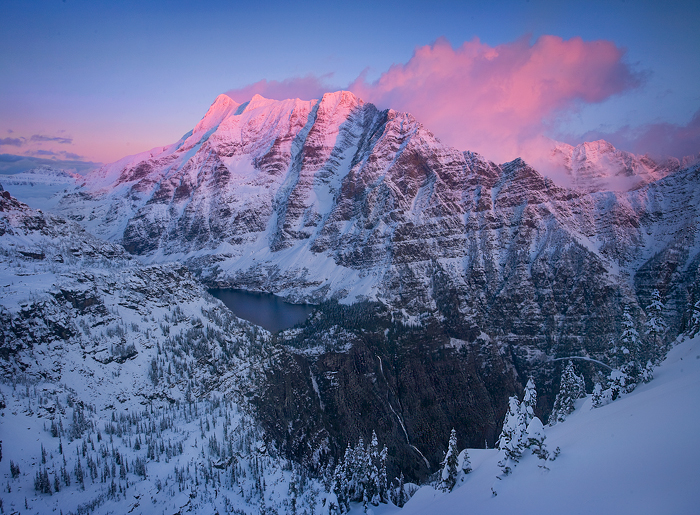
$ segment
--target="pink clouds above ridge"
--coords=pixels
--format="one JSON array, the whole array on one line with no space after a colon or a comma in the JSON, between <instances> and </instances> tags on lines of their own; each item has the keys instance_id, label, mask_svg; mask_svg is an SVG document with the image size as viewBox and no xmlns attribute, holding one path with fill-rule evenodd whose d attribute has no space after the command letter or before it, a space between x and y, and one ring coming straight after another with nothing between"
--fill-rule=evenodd
<instances>
[{"instance_id":1,"label":"pink clouds above ridge","mask_svg":"<svg viewBox=\"0 0 700 515\"><path fill-rule=\"evenodd\" d=\"M493 160L502 162L527 153L526 148L542 141L542 134L555 132L559 117L571 115L584 104L602 102L612 96L638 87L644 78L624 62L624 50L607 40L584 41L580 38L564 39L554 36L542 36L532 42L526 37L493 47L475 38L455 48L444 38L438 39L434 44L418 47L406 64L394 64L374 82L368 82L363 74L345 88L381 108L390 108L411 113L444 142L463 150L474 150ZM269 98L319 98L323 92L336 89L327 85L328 76L319 78L307 76L279 81L262 81L228 93L234 100L243 101L258 93Z\"/></svg>"},{"instance_id":2,"label":"pink clouds above ridge","mask_svg":"<svg viewBox=\"0 0 700 515\"><path fill-rule=\"evenodd\" d=\"M324 93L337 89L336 87L328 85L325 81L329 76L316 77L312 75L308 75L304 77L298 77L287 79L280 81L264 79L241 88L227 91L226 94L238 103L243 103L251 99L255 94L259 94L266 98L280 100L284 100L290 98L299 98L307 100L314 98L321 98Z\"/></svg>"},{"instance_id":3,"label":"pink clouds above ridge","mask_svg":"<svg viewBox=\"0 0 700 515\"><path fill-rule=\"evenodd\" d=\"M607 41L584 42L580 37L566 41L554 36L541 36L532 45L526 37L494 48L475 39L455 49L444 39L418 49L406 64L393 66L374 83L366 83L361 76L350 88L361 97L376 104L412 113L445 142L460 149L477 151L494 160L502 162L523 154L523 148L555 124L557 116L575 111L581 103L596 103L639 85L642 79L623 62L624 51Z\"/></svg>"},{"instance_id":4,"label":"pink clouds above ridge","mask_svg":"<svg viewBox=\"0 0 700 515\"><path fill-rule=\"evenodd\" d=\"M654 157L662 158L669 155L679 158L687 157L700 158L700 110L697 110L687 125L679 125L663 122L647 124L636 128L625 126L614 132L592 131L582 135L587 140L604 139L610 142L618 148L623 148L637 154L648 154Z\"/></svg>"}]
</instances>

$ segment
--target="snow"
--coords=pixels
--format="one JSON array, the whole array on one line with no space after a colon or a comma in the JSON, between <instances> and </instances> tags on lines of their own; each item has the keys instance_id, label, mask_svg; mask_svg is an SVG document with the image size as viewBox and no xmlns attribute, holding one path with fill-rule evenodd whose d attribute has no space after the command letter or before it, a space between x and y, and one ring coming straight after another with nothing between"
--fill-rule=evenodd
<instances>
[{"instance_id":1,"label":"snow","mask_svg":"<svg viewBox=\"0 0 700 515\"><path fill-rule=\"evenodd\" d=\"M259 513L266 506L284 514L291 481L296 481L300 504L309 506L322 501L322 486L315 480L301 480L298 469L266 445L245 398L262 366L255 348L261 348L270 336L266 331L253 331L251 325L236 318L178 264L144 266L127 256L120 247L97 240L74 223L33 210L12 200L0 215L5 232L0 239L0 309L3 350L8 353L0 363L0 435L5 465L0 469L2 512L25 512L25 502L31 513L141 513L186 511L204 514L219 512ZM44 472L48 473L52 494L35 491L35 477ZM42 260L21 254L24 248L42 253ZM87 475L83 486L78 482L78 463ZM19 466L20 474L14 478L10 472L10 461ZM116 452L130 469L122 475ZM70 485L61 481L64 468L70 476ZM75 424L78 413L84 413L85 424ZM139 473L139 462L145 463L145 475ZM52 326L66 328L62 336ZM42 459L41 447L47 450L46 461ZM54 434L52 424L62 427Z\"/></svg>"},{"instance_id":2,"label":"snow","mask_svg":"<svg viewBox=\"0 0 700 515\"><path fill-rule=\"evenodd\" d=\"M497 465L500 455L497 450L469 449L473 470L451 493L445 494L427 486L420 489L402 510L386 506L374 513L409 515L431 513L446 515L469 513L480 514L527 513L550 514L657 514L661 513L688 514L697 513L700 496L697 486L700 482L700 440L700 412L697 408L700 397L700 335L675 345L659 368L655 369L655 379L606 406L591 410L590 396L577 402L577 408L564 422L545 430L547 449L562 448L559 457L547 463L548 471L538 466L543 463L527 450L508 478L495 479L501 473ZM495 498L490 488L497 490Z\"/></svg>"},{"instance_id":3,"label":"snow","mask_svg":"<svg viewBox=\"0 0 700 515\"><path fill-rule=\"evenodd\" d=\"M0 176L0 182L5 190L10 191L11 195L34 208L46 210L55 207L62 195L79 187L86 180L83 176L76 173L49 167L42 167L15 174Z\"/></svg>"},{"instance_id":4,"label":"snow","mask_svg":"<svg viewBox=\"0 0 700 515\"><path fill-rule=\"evenodd\" d=\"M398 225L385 214L398 204L416 225L430 223L435 205L449 213L444 183L431 176L410 196L401 193L406 175L397 169L404 152L421 147L448 162L452 154L435 143L411 116L390 111L386 131L371 152L362 153L360 140L369 121L349 117L359 99L340 91L312 101L273 101L257 96L241 106L222 94L197 126L177 143L125 158L91 173L78 194L68 195L63 210L97 234L119 242L130 219L138 215L171 228L186 211L208 223L220 221L210 205L228 205L233 215L254 212L265 220L264 229L231 228L209 246L187 247L176 241L143 258L144 263L180 262L216 254L216 267L202 273L212 281L259 275L268 279L261 285L291 299L338 296L344 304L365 299L393 300L384 286L396 269L391 266L391 235ZM12 318L22 311L49 305L76 330L73 338L40 342L23 349L14 363L25 372L0 385L6 405L0 423L6 460L21 464L22 477L10 478L5 465L4 508L20 512L25 497L32 511L72 510L102 497L106 485L94 482L83 491L73 487L47 498L33 491L32 475L42 467L37 450L43 444L57 461L56 440L48 434L49 408L57 408L67 422L75 395L88 406L90 420L103 431L112 413L119 416L150 409L140 420L155 421L170 408L180 427L164 435L186 446L176 463L211 469L212 456L203 447L201 421L167 405L170 400L190 406L188 386L203 388L212 375L190 355L182 361L193 369L180 377L168 371L158 386L147 378L151 358L175 364L173 348L160 350L195 327L225 334L228 343L263 345L268 337L263 331L249 341L250 326L237 320L224 329L213 306L193 279L164 299L141 299L142 291L175 265L147 267L125 256L115 260L83 257L98 244L76 229L47 238L19 229L3 236L0 260L0 314ZM405 507L405 513L509 513L695 513L700 496L697 492L699 452L700 344L697 338L678 344L655 374L656 379L611 403L592 410L590 397L579 401L567 420L547 430L535 422L530 432L544 434L550 451L560 446L562 453L555 461L542 462L527 451L507 477L502 477L498 450L469 449L473 472L458 478L457 486L449 495L423 486ZM555 221L564 224L572 240L600 258L613 276L633 275L640 265L688 231L697 218L692 209L698 199L697 181L667 178L638 191L593 193L579 202L547 200L540 205L548 214L558 210L562 217L537 225L547 235ZM225 512L224 491L200 490L193 498L191 484L175 493L173 463L150 460L148 481L133 477L126 494L105 504L101 512L150 512L154 504L167 511ZM565 150L577 158L575 185L592 192L604 183L623 190L670 172L599 142ZM267 459L266 492L254 495L252 479L243 482L233 496L237 508L256 513L268 499L283 514L290 476L288 464L263 451L261 435L254 429L240 431L250 444L241 457L250 473L253 459ZM230 368L220 373L214 396L201 392L200 407L212 420L216 394L227 394L233 429L254 424L242 413L251 406L239 406L259 365L252 356L231 356ZM19 175L2 182L14 196L44 208L57 205L56 192L74 189L84 179L58 171ZM503 272L509 255L505 248L530 206L520 203L512 209L491 209L501 222L482 232L496 247L493 258ZM378 198L367 218L331 219L343 186L351 183ZM80 314L55 300L62 289L76 292L92 287L106 311L104 315ZM355 249L374 238L388 249L378 261L353 268L337 264L340 253ZM471 255L439 258L440 239L430 236L419 241L458 282L473 263ZM153 193L172 184L171 180L205 186L201 196L167 204L151 202ZM313 251L313 241L328 222L349 245L338 253ZM310 238L296 238L288 247L273 251L270 245L285 222ZM229 176L223 185L215 184L210 156L219 156ZM505 174L491 192L493 204L510 196ZM554 247L544 238L530 242L530 260ZM420 326L420 310L399 310L392 315ZM81 440L64 441L72 471ZM269 152L284 164L284 170L257 166ZM293 208L304 214L286 220L288 199L301 183ZM140 456L126 440L115 444L132 459ZM119 363L125 342L134 348L136 356ZM221 420L205 435L223 441ZM393 505L369 508L372 513L399 513ZM213 364L223 351L219 344L207 348ZM416 277L426 277L423 263L408 265ZM47 253L48 258L34 263L22 253ZM409 445L410 439L401 416L389 403ZM592 225L628 219L630 224L606 228ZM468 343L452 337L446 347L458 350ZM683 248L692 256L700 249L700 239ZM72 239L80 239L80 255L72 255ZM342 327L327 333L342 343ZM222 237L244 234L243 244ZM311 371L312 387L321 402L319 387ZM161 478L170 488L162 491L155 484ZM130 427L131 439L145 431ZM323 352L320 347L303 351L310 355ZM138 164L147 164L139 174L132 173ZM435 309L434 299L419 308ZM297 157L311 163L297 166ZM52 475L60 463L49 464ZM483 331L478 339L491 341ZM616 244L622 251L609 253Z\"/></svg>"},{"instance_id":5,"label":"snow","mask_svg":"<svg viewBox=\"0 0 700 515\"><path fill-rule=\"evenodd\" d=\"M637 155L617 149L608 141L598 140L573 146L559 142L551 142L550 156L546 157L539 157L534 160L538 168L549 173L559 185L588 192L603 191L628 191L657 180L680 168L680 163L677 159L671 158L657 162L646 156Z\"/></svg>"}]
</instances>

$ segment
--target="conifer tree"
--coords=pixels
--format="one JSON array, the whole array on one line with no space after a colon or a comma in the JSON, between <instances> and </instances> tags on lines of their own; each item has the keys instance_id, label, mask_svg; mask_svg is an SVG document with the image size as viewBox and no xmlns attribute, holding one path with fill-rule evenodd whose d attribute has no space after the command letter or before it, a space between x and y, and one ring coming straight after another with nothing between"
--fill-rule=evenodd
<instances>
[{"instance_id":1,"label":"conifer tree","mask_svg":"<svg viewBox=\"0 0 700 515\"><path fill-rule=\"evenodd\" d=\"M375 432L373 430L372 437L366 456L367 462L366 466L367 470L366 493L365 497L368 501L375 506L379 504L380 500L380 483L379 460L380 462L378 440Z\"/></svg>"},{"instance_id":2,"label":"conifer tree","mask_svg":"<svg viewBox=\"0 0 700 515\"><path fill-rule=\"evenodd\" d=\"M700 300L694 304L692 312L690 324L690 328L688 332L691 337L700 332Z\"/></svg>"},{"instance_id":3,"label":"conifer tree","mask_svg":"<svg viewBox=\"0 0 700 515\"><path fill-rule=\"evenodd\" d=\"M538 417L534 417L532 421L528 424L526 436L526 447L529 448L538 447L542 445L546 437L542 423Z\"/></svg>"},{"instance_id":4,"label":"conifer tree","mask_svg":"<svg viewBox=\"0 0 700 515\"><path fill-rule=\"evenodd\" d=\"M376 435L374 432L370 443L366 448L361 438L355 447L347 446L345 454L336 467L331 482L330 489L334 496L339 513L345 513L349 508L349 502L363 502L366 508L368 502L374 505L388 502L388 492L386 480L386 471L387 449L385 445L380 452Z\"/></svg>"},{"instance_id":5,"label":"conifer tree","mask_svg":"<svg viewBox=\"0 0 700 515\"><path fill-rule=\"evenodd\" d=\"M470 459L467 448L465 448L460 454L461 466L461 470L463 474L467 474L472 471Z\"/></svg>"},{"instance_id":6,"label":"conifer tree","mask_svg":"<svg viewBox=\"0 0 700 515\"><path fill-rule=\"evenodd\" d=\"M522 454L523 446L523 438L526 427L524 423L524 418L521 410L519 400L515 397L509 397L509 409L506 415L498 443L498 449L504 453L504 457L499 463L505 475L509 474L511 470L508 462L517 463Z\"/></svg>"},{"instance_id":7,"label":"conifer tree","mask_svg":"<svg viewBox=\"0 0 700 515\"><path fill-rule=\"evenodd\" d=\"M521 410L522 410L526 427L535 416L534 411L537 401L537 393L533 378L530 377L526 385L523 398L521 405Z\"/></svg>"},{"instance_id":8,"label":"conifer tree","mask_svg":"<svg viewBox=\"0 0 700 515\"><path fill-rule=\"evenodd\" d=\"M290 512L289 510L290 515L297 515L297 497L298 493L296 484L296 480L293 476L289 484L288 493L289 502Z\"/></svg>"},{"instance_id":9,"label":"conifer tree","mask_svg":"<svg viewBox=\"0 0 700 515\"><path fill-rule=\"evenodd\" d=\"M405 481L404 476L402 471L398 480L398 486L395 490L395 495L394 502L396 506L400 508L404 506L404 505L407 500L407 496L405 490Z\"/></svg>"},{"instance_id":10,"label":"conifer tree","mask_svg":"<svg viewBox=\"0 0 700 515\"><path fill-rule=\"evenodd\" d=\"M380 502L387 504L388 500L387 481L386 470L388 450L385 444L380 452L379 459L379 482Z\"/></svg>"},{"instance_id":11,"label":"conifer tree","mask_svg":"<svg viewBox=\"0 0 700 515\"><path fill-rule=\"evenodd\" d=\"M583 378L576 374L572 361L570 360L562 373L560 383L559 393L557 394L549 421L549 425L554 425L565 420L566 416L573 412L575 408L575 401L585 395L585 384Z\"/></svg>"},{"instance_id":12,"label":"conifer tree","mask_svg":"<svg viewBox=\"0 0 700 515\"><path fill-rule=\"evenodd\" d=\"M650 304L646 307L647 321L645 325L646 329L646 334L649 344L651 357L654 363L658 363L662 360L666 353L667 349L664 343L664 339L668 328L663 316L664 306L659 292L656 288L652 293L652 298Z\"/></svg>"},{"instance_id":13,"label":"conifer tree","mask_svg":"<svg viewBox=\"0 0 700 515\"><path fill-rule=\"evenodd\" d=\"M642 370L639 360L640 359L641 343L639 335L635 327L634 321L627 307L623 315L623 328L618 347L618 362L619 370L626 376L626 382L625 391L629 391L633 390L640 377Z\"/></svg>"},{"instance_id":14,"label":"conifer tree","mask_svg":"<svg viewBox=\"0 0 700 515\"><path fill-rule=\"evenodd\" d=\"M612 389L606 389L604 390L600 382L596 382L593 389L592 396L592 408L595 408L603 406L612 402Z\"/></svg>"},{"instance_id":15,"label":"conifer tree","mask_svg":"<svg viewBox=\"0 0 700 515\"><path fill-rule=\"evenodd\" d=\"M445 457L442 463L443 467L440 480L439 487L443 491L448 492L452 490L455 485L457 477L458 454L456 433L455 429L452 429L449 440L448 447Z\"/></svg>"}]
</instances>

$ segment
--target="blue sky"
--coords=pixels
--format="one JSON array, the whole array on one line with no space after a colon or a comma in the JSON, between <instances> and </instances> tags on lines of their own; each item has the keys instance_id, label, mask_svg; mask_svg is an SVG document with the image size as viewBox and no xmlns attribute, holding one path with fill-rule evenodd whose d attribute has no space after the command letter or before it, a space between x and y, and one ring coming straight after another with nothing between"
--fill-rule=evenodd
<instances>
[{"instance_id":1,"label":"blue sky","mask_svg":"<svg viewBox=\"0 0 700 515\"><path fill-rule=\"evenodd\" d=\"M610 0L606 2L556 2L535 0L502 2L349 2L340 6L320 2L122 2L65 0L21 1L2 0L0 23L0 153L21 154L43 152L42 156L106 162L159 145L169 144L193 127L219 93L243 88L260 80L276 81L311 76L331 88L346 88L364 72L368 84L380 78L393 66L410 62L415 50L444 38L456 49L475 38L491 47L510 44L526 36L533 44L542 35L611 42L622 51L624 64L640 81L593 103L574 99L570 106L557 112L556 123L545 124L551 136L577 143L582 137L617 133L626 127L627 133L650 124L685 126L700 108L700 7L698 2L659 2Z\"/></svg>"}]
</instances>

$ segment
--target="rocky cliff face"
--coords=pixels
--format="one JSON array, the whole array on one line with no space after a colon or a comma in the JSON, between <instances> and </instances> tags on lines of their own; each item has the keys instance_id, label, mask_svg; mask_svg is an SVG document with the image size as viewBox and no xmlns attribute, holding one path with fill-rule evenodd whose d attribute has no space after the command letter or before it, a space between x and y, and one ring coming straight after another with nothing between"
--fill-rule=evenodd
<instances>
[{"instance_id":1,"label":"rocky cliff face","mask_svg":"<svg viewBox=\"0 0 700 515\"><path fill-rule=\"evenodd\" d=\"M84 390L81 394L82 399L101 408L107 406L129 408L157 399L173 402L202 395L215 386L222 391L233 390L237 399L254 387L254 382L241 379L238 374L242 360L250 367L262 358L253 356L265 341L264 333L257 341L252 325L236 318L219 302L207 295L203 287L182 264L141 265L119 246L88 234L82 227L59 216L32 209L4 192L0 198L0 380L26 379L30 382L40 380Z\"/></svg>"}]
</instances>

